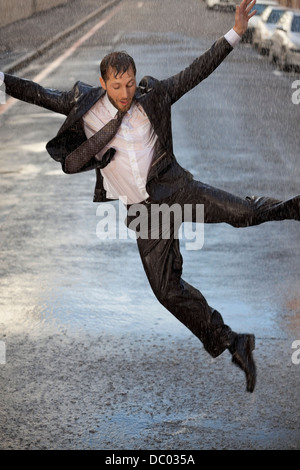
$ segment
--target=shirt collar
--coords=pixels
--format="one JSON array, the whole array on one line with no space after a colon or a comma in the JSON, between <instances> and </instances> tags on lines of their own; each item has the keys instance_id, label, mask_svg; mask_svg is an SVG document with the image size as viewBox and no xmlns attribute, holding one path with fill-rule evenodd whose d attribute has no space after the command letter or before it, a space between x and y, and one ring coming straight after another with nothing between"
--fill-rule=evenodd
<instances>
[{"instance_id":1,"label":"shirt collar","mask_svg":"<svg viewBox=\"0 0 300 470\"><path fill-rule=\"evenodd\" d=\"M118 110L111 102L108 97L107 92L106 92L103 98L103 103L106 108L109 112L112 118L114 118L116 115L118 111ZM131 117L133 111L134 103L134 101L128 111L128 113Z\"/></svg>"}]
</instances>

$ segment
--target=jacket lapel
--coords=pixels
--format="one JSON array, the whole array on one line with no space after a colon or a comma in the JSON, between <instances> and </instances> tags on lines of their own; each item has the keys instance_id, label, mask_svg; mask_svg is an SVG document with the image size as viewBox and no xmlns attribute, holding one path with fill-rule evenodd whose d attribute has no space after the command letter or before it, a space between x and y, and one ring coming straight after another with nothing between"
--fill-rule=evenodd
<instances>
[{"instance_id":1,"label":"jacket lapel","mask_svg":"<svg viewBox=\"0 0 300 470\"><path fill-rule=\"evenodd\" d=\"M97 87L98 88L93 88L87 93L80 95L75 105L72 110L69 114L61 127L58 132L58 136L59 135L64 132L82 118L82 117L99 99L105 92L103 88Z\"/></svg>"}]
</instances>

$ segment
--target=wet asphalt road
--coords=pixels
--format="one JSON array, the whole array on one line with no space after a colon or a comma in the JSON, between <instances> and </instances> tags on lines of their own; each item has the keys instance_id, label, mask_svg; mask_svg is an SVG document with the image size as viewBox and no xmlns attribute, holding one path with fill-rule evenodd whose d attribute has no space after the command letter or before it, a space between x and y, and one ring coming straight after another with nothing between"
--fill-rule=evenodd
<instances>
[{"instance_id":1,"label":"wet asphalt road","mask_svg":"<svg viewBox=\"0 0 300 470\"><path fill-rule=\"evenodd\" d=\"M244 375L231 365L229 355L224 354L216 360L211 360L194 337L158 304L150 290L133 239L103 240L97 234L100 207L93 203L94 173L66 176L44 150L45 144L57 131L64 117L19 102L0 117L1 199L1 310L2 342L6 347L6 364L0 366L4 393L1 397L2 448L123 449L300 449L300 365L292 361L292 342L300 340L299 247L299 223L288 221L244 229L236 229L223 225L206 226L204 247L197 251L186 250L183 239L184 278L202 291L211 305L218 309L232 329L256 333L257 389L253 395L245 394ZM292 84L300 75L279 72L247 44L240 44L214 74L178 102L173 109L174 152L182 165L194 174L195 178L242 196L253 194L287 198L299 193L299 106L292 103ZM98 85L99 59L113 49L126 49L136 60L138 80L148 73L161 79L181 70L233 25L233 13L208 12L202 2L191 0L187 4L179 1L142 1L122 0L108 22L40 83L55 88L69 90L77 79ZM87 31L88 26L18 73L24 77L33 79Z\"/></svg>"}]
</instances>

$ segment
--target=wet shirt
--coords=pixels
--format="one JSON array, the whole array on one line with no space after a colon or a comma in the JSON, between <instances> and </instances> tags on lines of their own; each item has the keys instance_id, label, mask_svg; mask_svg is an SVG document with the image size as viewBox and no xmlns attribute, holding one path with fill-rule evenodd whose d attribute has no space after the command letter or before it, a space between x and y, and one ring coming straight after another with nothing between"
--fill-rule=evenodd
<instances>
[{"instance_id":1,"label":"wet shirt","mask_svg":"<svg viewBox=\"0 0 300 470\"><path fill-rule=\"evenodd\" d=\"M104 179L104 187L107 193L107 199L119 199L126 204L131 204L140 202L148 198L146 188L146 184L148 172L153 156L154 147L157 137L144 110L138 103L134 102L129 110L124 117L120 127L116 135L106 147L98 154L100 157L111 147L115 148L116 152L112 160L101 172ZM85 134L89 138L106 124L110 120L115 117L117 110L108 99L106 93L87 113L83 118ZM232 28L224 37L233 47L240 41L240 37Z\"/></svg>"},{"instance_id":2,"label":"wet shirt","mask_svg":"<svg viewBox=\"0 0 300 470\"><path fill-rule=\"evenodd\" d=\"M104 179L104 187L107 192L107 198L112 199L119 199L126 204L131 204L140 202L148 198L146 188L146 184L148 172L153 156L154 147L157 137L143 108L138 103L134 102L123 118L121 125L116 135L102 151L97 155L100 157L110 148L116 149L116 153L111 161L101 172ZM116 115L117 111L108 98L106 93L83 117L84 129L88 139Z\"/></svg>"}]
</instances>

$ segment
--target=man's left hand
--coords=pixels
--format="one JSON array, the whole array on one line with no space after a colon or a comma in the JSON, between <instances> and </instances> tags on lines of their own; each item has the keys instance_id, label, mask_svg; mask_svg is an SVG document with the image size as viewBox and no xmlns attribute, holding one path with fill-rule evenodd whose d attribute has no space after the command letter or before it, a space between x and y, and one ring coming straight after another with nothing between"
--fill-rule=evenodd
<instances>
[{"instance_id":1,"label":"man's left hand","mask_svg":"<svg viewBox=\"0 0 300 470\"><path fill-rule=\"evenodd\" d=\"M233 29L241 36L245 33L248 27L248 22L251 17L255 15L256 11L256 10L251 11L254 6L256 2L256 0L242 0L242 1L240 5L236 7L235 20L235 24Z\"/></svg>"}]
</instances>

